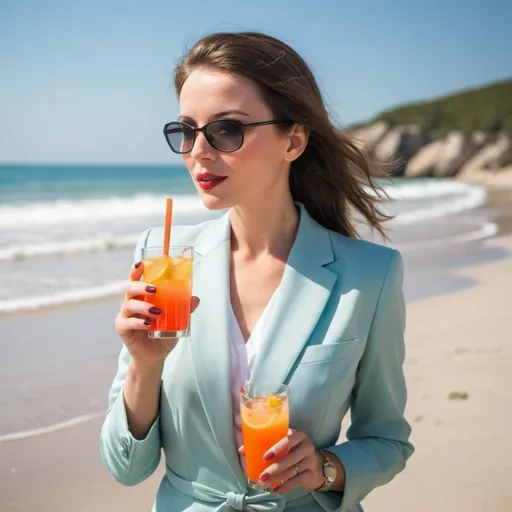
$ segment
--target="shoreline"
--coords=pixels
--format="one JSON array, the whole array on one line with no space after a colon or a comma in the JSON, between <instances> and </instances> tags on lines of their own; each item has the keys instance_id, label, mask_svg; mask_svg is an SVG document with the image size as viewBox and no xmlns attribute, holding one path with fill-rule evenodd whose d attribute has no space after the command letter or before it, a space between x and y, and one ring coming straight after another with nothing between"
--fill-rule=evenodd
<instances>
[{"instance_id":1,"label":"shoreline","mask_svg":"<svg viewBox=\"0 0 512 512\"><path fill-rule=\"evenodd\" d=\"M81 415L59 423L30 430L4 434L0 434L0 445L3 444L12 443L29 439L35 438L54 433L81 425L95 420L102 417L106 414L105 411L99 411L88 414Z\"/></svg>"},{"instance_id":2,"label":"shoreline","mask_svg":"<svg viewBox=\"0 0 512 512\"><path fill-rule=\"evenodd\" d=\"M7 313L0 311L0 327L2 321L23 317L38 317L61 312L83 308L85 306L109 302L115 300L119 301L119 305L123 298L123 292L89 299L82 299L77 301L60 303L31 309L24 309Z\"/></svg>"}]
</instances>

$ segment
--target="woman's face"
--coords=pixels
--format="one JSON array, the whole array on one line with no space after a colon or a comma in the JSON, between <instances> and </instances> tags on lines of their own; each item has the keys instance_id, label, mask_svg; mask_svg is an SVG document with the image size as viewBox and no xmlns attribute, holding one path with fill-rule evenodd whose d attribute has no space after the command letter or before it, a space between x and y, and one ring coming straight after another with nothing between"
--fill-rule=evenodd
<instances>
[{"instance_id":1,"label":"woman's face","mask_svg":"<svg viewBox=\"0 0 512 512\"><path fill-rule=\"evenodd\" d=\"M277 190L287 194L290 156L291 135L282 132L275 124L245 129L243 146L235 152L227 153L218 151L209 144L203 133L198 132L191 152L182 156L203 203L207 208L212 210L223 209L269 199ZM195 127L201 127L208 123L217 119L235 119L245 123L268 121L273 119L273 115L262 99L257 87L252 81L241 76L229 74L206 68L198 68L191 73L183 85L180 96L180 121Z\"/></svg>"}]
</instances>

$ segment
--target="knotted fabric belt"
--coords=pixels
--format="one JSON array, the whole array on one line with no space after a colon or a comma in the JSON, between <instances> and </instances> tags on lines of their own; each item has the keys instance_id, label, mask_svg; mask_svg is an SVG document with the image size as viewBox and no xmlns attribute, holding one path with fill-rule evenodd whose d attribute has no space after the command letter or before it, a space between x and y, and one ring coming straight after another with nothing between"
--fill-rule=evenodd
<instances>
[{"instance_id":1,"label":"knotted fabric belt","mask_svg":"<svg viewBox=\"0 0 512 512\"><path fill-rule=\"evenodd\" d=\"M268 492L253 495L245 493L228 492L224 493L220 491L196 482L185 480L175 474L167 466L166 471L166 476L174 487L180 492L194 499L213 504L218 504L217 512L227 512L231 510L250 512L280 512L284 511L286 504L285 498Z\"/></svg>"}]
</instances>

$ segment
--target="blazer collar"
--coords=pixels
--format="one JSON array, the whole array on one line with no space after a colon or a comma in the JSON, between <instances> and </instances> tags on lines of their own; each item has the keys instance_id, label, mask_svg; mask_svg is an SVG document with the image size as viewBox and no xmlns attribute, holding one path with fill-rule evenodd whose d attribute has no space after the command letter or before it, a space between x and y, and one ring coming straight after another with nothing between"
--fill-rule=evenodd
<instances>
[{"instance_id":1,"label":"blazer collar","mask_svg":"<svg viewBox=\"0 0 512 512\"><path fill-rule=\"evenodd\" d=\"M209 222L208 226L205 227L195 240L194 247L194 252L201 257L205 257L220 247L226 242L230 242L231 231L230 216L229 211L221 216Z\"/></svg>"}]
</instances>

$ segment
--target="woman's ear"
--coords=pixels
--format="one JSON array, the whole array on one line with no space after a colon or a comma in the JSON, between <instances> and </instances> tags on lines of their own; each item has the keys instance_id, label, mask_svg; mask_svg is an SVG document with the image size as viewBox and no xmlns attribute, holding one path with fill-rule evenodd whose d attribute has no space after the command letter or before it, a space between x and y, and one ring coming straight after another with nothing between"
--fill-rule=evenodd
<instances>
[{"instance_id":1,"label":"woman's ear","mask_svg":"<svg viewBox=\"0 0 512 512\"><path fill-rule=\"evenodd\" d=\"M301 156L305 149L307 145L309 137L309 131L304 126L299 124L295 124L291 129L288 135L288 139L289 143L286 152L285 157L285 161L292 162Z\"/></svg>"}]
</instances>

